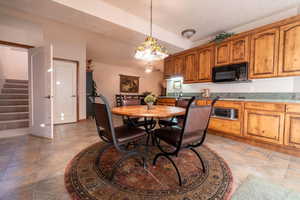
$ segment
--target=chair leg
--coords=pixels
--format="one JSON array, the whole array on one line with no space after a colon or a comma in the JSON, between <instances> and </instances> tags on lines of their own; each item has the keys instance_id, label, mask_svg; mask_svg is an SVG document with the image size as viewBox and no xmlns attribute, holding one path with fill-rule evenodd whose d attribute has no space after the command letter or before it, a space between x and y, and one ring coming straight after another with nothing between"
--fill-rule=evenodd
<instances>
[{"instance_id":1,"label":"chair leg","mask_svg":"<svg viewBox=\"0 0 300 200\"><path fill-rule=\"evenodd\" d=\"M162 156L166 158L171 162L175 169L178 177L179 185L182 186L181 176L179 170L174 162L168 155L161 153L160 153L156 155L153 161L153 164L155 167L157 159Z\"/></svg>"},{"instance_id":2,"label":"chair leg","mask_svg":"<svg viewBox=\"0 0 300 200\"><path fill-rule=\"evenodd\" d=\"M194 152L196 154L200 161L203 169L203 173L207 172L206 171L203 160L202 159L200 155L195 149L191 148L189 149Z\"/></svg>"},{"instance_id":3,"label":"chair leg","mask_svg":"<svg viewBox=\"0 0 300 200\"><path fill-rule=\"evenodd\" d=\"M102 148L99 152L98 156L96 160L96 165L99 165L100 161L100 159L102 155L108 148L112 146L112 144L108 144L103 147L105 148Z\"/></svg>"}]
</instances>

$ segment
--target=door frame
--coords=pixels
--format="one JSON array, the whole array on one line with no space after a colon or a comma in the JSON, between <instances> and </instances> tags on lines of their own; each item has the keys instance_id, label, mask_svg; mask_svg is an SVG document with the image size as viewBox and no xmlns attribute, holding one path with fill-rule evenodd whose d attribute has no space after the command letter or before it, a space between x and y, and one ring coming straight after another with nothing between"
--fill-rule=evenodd
<instances>
[{"instance_id":1,"label":"door frame","mask_svg":"<svg viewBox=\"0 0 300 200\"><path fill-rule=\"evenodd\" d=\"M11 46L16 47L24 48L27 49L34 48L34 46L27 45L18 43L11 42L5 41L0 40L0 44L3 45Z\"/></svg>"},{"instance_id":2,"label":"door frame","mask_svg":"<svg viewBox=\"0 0 300 200\"><path fill-rule=\"evenodd\" d=\"M79 122L79 61L70 59L67 59L59 57L53 57L53 60L59 61L63 61L73 63L77 64L76 65L76 103L77 101L76 106L76 122ZM54 64L53 67L54 68L55 68Z\"/></svg>"}]
</instances>

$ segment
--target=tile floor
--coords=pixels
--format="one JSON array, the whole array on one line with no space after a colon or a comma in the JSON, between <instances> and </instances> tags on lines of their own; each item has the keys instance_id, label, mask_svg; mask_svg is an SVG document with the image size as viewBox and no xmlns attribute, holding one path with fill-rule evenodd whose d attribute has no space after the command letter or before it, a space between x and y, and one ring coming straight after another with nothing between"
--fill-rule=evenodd
<instances>
[{"instance_id":1,"label":"tile floor","mask_svg":"<svg viewBox=\"0 0 300 200\"><path fill-rule=\"evenodd\" d=\"M45 200L63 200L69 198L64 186L64 170L68 162L80 151L84 148L98 141L99 141L94 124L91 120L74 124L60 125L55 127L55 139L51 140L43 139L31 136L21 136L0 140L0 200L16 200L20 199L25 200ZM234 189L250 174L259 176L300 192L300 158L274 152L234 141L209 134L205 144L215 151L226 160L232 170L234 179Z\"/></svg>"}]
</instances>

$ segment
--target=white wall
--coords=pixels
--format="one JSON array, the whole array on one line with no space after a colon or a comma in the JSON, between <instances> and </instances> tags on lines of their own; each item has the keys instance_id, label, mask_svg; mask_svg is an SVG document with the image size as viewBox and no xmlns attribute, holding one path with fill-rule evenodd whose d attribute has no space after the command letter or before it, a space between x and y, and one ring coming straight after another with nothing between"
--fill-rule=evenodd
<instances>
[{"instance_id":1,"label":"white wall","mask_svg":"<svg viewBox=\"0 0 300 200\"><path fill-rule=\"evenodd\" d=\"M212 92L216 92L241 93L239 92L247 93L256 92L260 93L275 92L300 92L300 77L287 77L285 78L280 78L260 79L256 79L249 83L236 83L226 84L206 83L184 84L182 86L182 92L193 93L197 93L201 92L201 90L205 88L209 88ZM170 79L167 83L167 93L177 92L173 88L173 81L175 80Z\"/></svg>"},{"instance_id":2,"label":"white wall","mask_svg":"<svg viewBox=\"0 0 300 200\"><path fill-rule=\"evenodd\" d=\"M159 96L161 92L160 83L163 79L163 75L162 72L145 73L143 68L139 68L129 67L109 65L102 63L94 63L94 71L93 76L98 88L98 92L99 92L108 98L112 105L115 105L115 95L120 93L120 74L125 75L138 76L140 77L139 86L139 92L140 94L146 91L151 92Z\"/></svg>"},{"instance_id":3,"label":"white wall","mask_svg":"<svg viewBox=\"0 0 300 200\"><path fill-rule=\"evenodd\" d=\"M5 46L0 46L0 69L1 79L11 79L28 80L28 54L27 49L13 47Z\"/></svg>"},{"instance_id":4,"label":"white wall","mask_svg":"<svg viewBox=\"0 0 300 200\"><path fill-rule=\"evenodd\" d=\"M53 45L54 57L76 60L79 61L79 119L86 119L86 97L85 99L86 91L85 81L86 57L86 42L83 36L84 31L80 29L64 24L37 17L24 13L16 11L7 11L6 9L0 8L0 40L22 44L31 45L37 47L47 43L52 43Z\"/></svg>"}]
</instances>

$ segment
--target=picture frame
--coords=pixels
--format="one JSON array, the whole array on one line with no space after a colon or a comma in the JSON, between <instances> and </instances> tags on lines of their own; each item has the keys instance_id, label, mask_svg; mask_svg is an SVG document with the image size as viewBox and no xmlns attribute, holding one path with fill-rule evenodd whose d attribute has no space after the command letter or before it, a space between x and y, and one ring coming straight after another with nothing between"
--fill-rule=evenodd
<instances>
[{"instance_id":1,"label":"picture frame","mask_svg":"<svg viewBox=\"0 0 300 200\"><path fill-rule=\"evenodd\" d=\"M135 76L121 75L120 76L120 92L123 93L139 93L139 77Z\"/></svg>"}]
</instances>

